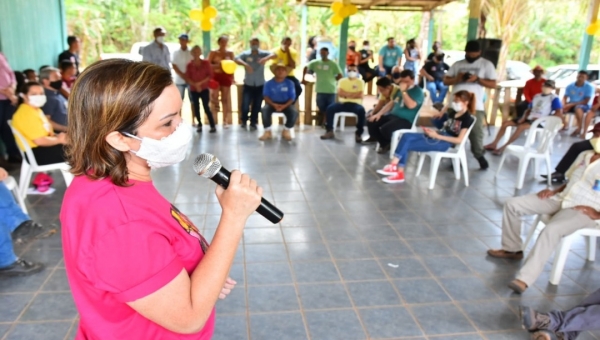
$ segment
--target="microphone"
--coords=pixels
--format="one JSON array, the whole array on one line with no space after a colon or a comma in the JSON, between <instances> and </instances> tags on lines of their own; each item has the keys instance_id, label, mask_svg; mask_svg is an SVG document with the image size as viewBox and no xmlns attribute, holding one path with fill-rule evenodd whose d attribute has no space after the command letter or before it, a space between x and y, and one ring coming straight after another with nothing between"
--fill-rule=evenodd
<instances>
[{"instance_id":1,"label":"microphone","mask_svg":"<svg viewBox=\"0 0 600 340\"><path fill-rule=\"evenodd\" d=\"M209 153L204 153L195 158L193 168L194 172L203 177L211 179L212 181L226 189L228 187L231 173L223 167L218 159L213 155ZM281 211L268 201L261 197L261 205L255 210L260 214L274 224L278 223L284 218L284 213Z\"/></svg>"}]
</instances>

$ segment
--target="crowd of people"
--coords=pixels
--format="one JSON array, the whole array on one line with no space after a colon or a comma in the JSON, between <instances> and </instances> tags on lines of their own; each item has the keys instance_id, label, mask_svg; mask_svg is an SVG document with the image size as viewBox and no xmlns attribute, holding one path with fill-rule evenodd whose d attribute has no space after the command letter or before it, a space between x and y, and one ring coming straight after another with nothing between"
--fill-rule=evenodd
<instances>
[{"instance_id":1,"label":"crowd of people","mask_svg":"<svg viewBox=\"0 0 600 340\"><path fill-rule=\"evenodd\" d=\"M156 28L153 41L142 50L143 63L115 60L96 64L81 75L80 90L72 93L75 80L80 76L79 39L70 36L67 41L69 48L58 56L58 68L47 66L15 73L0 52L0 134L6 154L0 156L0 277L38 273L44 265L15 257L12 242L26 242L52 234L54 230L36 223L19 207L2 181L8 176L6 169L23 162L22 152L29 147L39 165L69 162L78 176L68 192L61 217L69 242L65 242L65 262L78 307L85 309L101 303L106 309L99 314L115 309L134 321L138 312L171 332L196 331L213 332L215 299L224 298L235 284L223 269L231 265L245 220L253 211L262 193L255 183L237 172L232 175L231 189L216 191L226 211L241 212L228 229L234 236L218 233L210 249L192 224L154 189L140 184L131 193L124 190L131 183L151 182L150 169L179 163L192 136L178 114L186 92L190 99L197 132L202 132L201 103L212 133L217 132L215 115L222 107L224 127L232 125L231 91L233 75L225 70L223 61L233 61L245 69L240 125L246 129L257 130L260 111L264 128L260 141L272 140L272 114L279 113L286 117L281 139L290 141L299 113L296 104L308 74L314 75L319 124L324 123L323 140L335 138L334 118L337 113L354 113L357 118L355 137L356 143L378 143L378 153L389 153L394 132L413 128L425 99L424 87L438 113L432 119L433 128L424 128L422 133L405 133L397 143L391 162L379 171L385 183L404 183L404 172L410 152L445 151L469 138L473 155L483 170L488 168L485 151L500 154L538 119L553 115L563 119L572 113L578 121L574 136L584 137L591 131L593 138L573 144L550 176L560 187L509 199L504 206L501 249L489 249L488 256L516 261L524 259L521 235L521 217L534 214L552 214L509 288L523 294L535 281L562 238L582 228L593 228L600 219L600 202L595 184L600 175L600 123L587 131L600 105L584 70L578 73L577 81L567 87L562 100L556 93L555 81L544 79L542 67L533 68L534 77L524 85L524 100L516 106L517 118L504 122L492 142L484 146L484 89L497 87L495 65L481 56L481 46L474 40L465 45L465 59L448 66L438 42L420 69L421 54L413 38L402 49L391 36L380 50L376 67L369 66L375 59L368 40L358 52L355 41L350 41L345 71L330 56L328 47L317 48L313 40L300 80L293 75L298 56L289 37L282 38L280 46L271 51L261 49L259 38L251 38L248 49L237 55L228 49L229 37L218 37L218 47L203 58L201 46L190 46L188 34L179 35L180 48L171 52L165 43L166 30ZM540 339L574 339L579 331L596 327L600 300L598 290L572 311L543 313L524 306L521 311L524 327ZM133 237L128 229L115 227L140 223L128 215L148 211L147 200L170 211L168 222L183 227L178 234L155 224L145 232L147 238ZM127 291L133 282L123 278L134 269L118 262L136 263L135 258L158 249L167 249L157 268L137 268L150 283L144 289ZM189 290L191 284L204 288L207 297L193 297L197 307L180 300L168 307L177 289ZM177 254L161 239L153 236L165 234L178 240L192 251L183 262L169 263ZM363 106L365 83L375 79L379 97L372 111ZM81 241L94 250L95 267L73 271L85 249L79 247ZM105 221L102 209L90 210L100 202L122 216L122 221ZM111 234L99 235L96 229L77 228L80 223L111 225ZM182 325L165 314L179 315L194 312L201 316ZM135 238L141 241L133 247L114 248L117 243ZM119 71L123 82L118 84L107 77L108 69ZM103 289L121 297L108 303L99 295ZM117 99L110 103L100 99L111 90ZM499 145L509 127L516 128L505 144ZM164 267L171 270L160 278L149 278ZM265 80L265 66L269 61L273 79ZM159 331L138 320L148 334ZM72 108L67 104L71 95L78 97ZM76 128L68 130L69 118L76 120ZM83 274L95 276L93 288ZM164 285L172 280L177 287L165 290ZM126 197L128 206L115 205ZM134 103L122 98L142 97ZM444 103L450 86L452 90L448 103ZM155 212L156 221L164 221L164 217ZM168 145L169 156L159 148ZM123 326L107 323L106 329ZM369 137L362 139L366 125ZM100 256L114 261L97 261ZM107 275L115 270L123 275ZM212 274L213 283L204 279ZM164 112L175 112L163 117Z\"/></svg>"}]
</instances>

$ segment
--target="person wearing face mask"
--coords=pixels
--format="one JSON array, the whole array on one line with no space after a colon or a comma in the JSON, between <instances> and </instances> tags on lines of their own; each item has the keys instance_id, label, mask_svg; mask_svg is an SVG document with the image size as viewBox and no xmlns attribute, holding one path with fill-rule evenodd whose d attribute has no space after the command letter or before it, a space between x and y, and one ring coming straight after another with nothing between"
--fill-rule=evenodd
<instances>
[{"instance_id":1,"label":"person wearing face mask","mask_svg":"<svg viewBox=\"0 0 600 340\"><path fill-rule=\"evenodd\" d=\"M363 48L359 52L360 59L358 65L358 70L362 78L366 83L370 82L374 77L375 79L376 74L375 70L370 66L369 61L374 62L373 53L370 46L369 41L365 40L363 43Z\"/></svg>"},{"instance_id":2,"label":"person wearing face mask","mask_svg":"<svg viewBox=\"0 0 600 340\"><path fill-rule=\"evenodd\" d=\"M597 227L597 222L600 218L600 185L598 185L600 172L600 139L593 139L593 151L582 152L567 172L569 182L556 189L546 189L536 194L530 194L523 196L509 198L505 203L502 222L502 232L501 249L491 249L487 251L488 256L516 261L523 259L523 242L521 238L522 217L540 214L546 214L552 216L540 233L533 247L529 252L515 279L507 285L516 293L522 293L538 279L548 260L563 238L575 232L580 229Z\"/></svg>"},{"instance_id":3,"label":"person wearing face mask","mask_svg":"<svg viewBox=\"0 0 600 340\"><path fill-rule=\"evenodd\" d=\"M269 60L273 60L273 65L284 64L287 68L287 78L294 83L295 93L295 102L299 97L303 90L300 81L296 78L294 74L294 69L297 67L298 53L292 46L292 39L289 37L284 37L281 42L281 46L272 50L273 55L269 57ZM316 39L314 42L316 47Z\"/></svg>"},{"instance_id":4,"label":"person wearing face mask","mask_svg":"<svg viewBox=\"0 0 600 340\"><path fill-rule=\"evenodd\" d=\"M210 133L216 133L216 128L214 118L210 108L210 102L209 83L213 77L213 70L208 60L201 59L202 51L200 46L196 45L191 50L191 52L193 59L187 64L185 74L185 80L189 87L191 101L193 108L194 117L198 123L196 131L200 133L202 132L202 122L200 112L200 101L202 101L203 108L210 125Z\"/></svg>"},{"instance_id":5,"label":"person wearing face mask","mask_svg":"<svg viewBox=\"0 0 600 340\"><path fill-rule=\"evenodd\" d=\"M406 59L406 61L404 65L404 69L412 70L417 75L418 64L421 57L418 46L417 45L415 39L411 39L407 41L406 46L404 52Z\"/></svg>"},{"instance_id":6,"label":"person wearing face mask","mask_svg":"<svg viewBox=\"0 0 600 340\"><path fill-rule=\"evenodd\" d=\"M501 155L507 146L513 143L525 131L530 128L532 123L537 119L543 117L548 116L552 114L557 116L562 119L562 104L558 96L554 92L556 83L552 80L546 80L542 88L542 93L535 95L528 109L521 118L516 119L504 122L498 132L493 142L483 147L487 150L493 151L493 155ZM510 126L516 126L516 130L506 143L498 149L497 145L504 135L506 130Z\"/></svg>"},{"instance_id":7,"label":"person wearing face mask","mask_svg":"<svg viewBox=\"0 0 600 340\"><path fill-rule=\"evenodd\" d=\"M414 73L409 70L405 70L400 73L400 82L397 87L392 85L390 80L386 78L380 78L377 82L378 89L383 97L392 99L380 111L372 115L367 118L367 124L370 137L366 142L368 142L372 139L378 142L380 146L377 153L383 154L387 153L390 149L391 138L394 131L401 129L410 129L424 101L424 94L422 89L414 85Z\"/></svg>"},{"instance_id":8,"label":"person wearing face mask","mask_svg":"<svg viewBox=\"0 0 600 340\"><path fill-rule=\"evenodd\" d=\"M441 51L433 56L432 60L428 60L420 71L420 75L426 79L427 79L426 87L429 92L431 100L433 104L442 104L445 100L448 88L443 81L445 74L450 68L444 61L444 53Z\"/></svg>"},{"instance_id":9,"label":"person wearing face mask","mask_svg":"<svg viewBox=\"0 0 600 340\"><path fill-rule=\"evenodd\" d=\"M227 190L217 185L215 193L222 208L221 221L210 226L217 229L210 245L190 219L159 193L152 180L151 171L179 163L185 159L192 142L191 129L181 119L182 100L169 71L156 65L119 59L95 62L81 74L72 94L70 109L70 137L72 142L68 147L68 160L75 177L64 196L60 216L65 267L68 280L80 318L76 338L103 339L115 338L116 333L132 339L211 339L215 326L215 303L228 295L236 283L228 275L248 218L260 204L262 189L248 175L232 170Z\"/></svg>"},{"instance_id":10,"label":"person wearing face mask","mask_svg":"<svg viewBox=\"0 0 600 340\"><path fill-rule=\"evenodd\" d=\"M335 114L339 112L350 112L357 115L357 120L355 138L355 142L362 143L362 134L364 130L366 112L362 104L364 89L364 81L357 76L359 76L356 65L348 65L347 72L347 77L340 79L337 86L337 94L338 102L329 106L326 111L326 133L320 137L322 140L335 138L333 122Z\"/></svg>"},{"instance_id":11,"label":"person wearing face mask","mask_svg":"<svg viewBox=\"0 0 600 340\"><path fill-rule=\"evenodd\" d=\"M475 111L475 95L467 91L461 91L454 94L454 100L451 105L453 110L442 116L433 120L434 125L440 130L424 128L424 133L407 133L403 135L398 144L391 162L382 169L376 171L380 174L388 176L382 180L387 183L401 183L405 181L404 171L410 151L411 152L445 151L454 146L461 143L466 136L468 130L474 122L473 115Z\"/></svg>"},{"instance_id":12,"label":"person wearing face mask","mask_svg":"<svg viewBox=\"0 0 600 340\"><path fill-rule=\"evenodd\" d=\"M234 78L233 74L228 74L223 70L221 61L226 60L234 60L235 57L232 51L228 49L229 36L222 35L217 39L218 49L211 51L207 58L213 69L214 75L214 79L218 84L218 88L210 91L211 111L218 115L219 109L219 95L222 106L223 120L223 127L228 128L232 123L231 92L231 87L234 82Z\"/></svg>"},{"instance_id":13,"label":"person wearing face mask","mask_svg":"<svg viewBox=\"0 0 600 340\"><path fill-rule=\"evenodd\" d=\"M142 61L146 61L160 66L168 70L170 69L171 57L169 49L164 40L167 32L163 27L158 27L153 30L154 41L149 44L142 49Z\"/></svg>"},{"instance_id":14,"label":"person wearing face mask","mask_svg":"<svg viewBox=\"0 0 600 340\"><path fill-rule=\"evenodd\" d=\"M66 60L60 63L60 72L62 84L60 91L61 95L65 98L68 99L70 93L76 79L75 75L76 73L75 65L70 61Z\"/></svg>"},{"instance_id":15,"label":"person wearing face mask","mask_svg":"<svg viewBox=\"0 0 600 340\"><path fill-rule=\"evenodd\" d=\"M260 50L260 40L255 37L250 40L250 49L241 53L235 58L235 62L245 68L245 72L241 111L241 127L245 130L250 119L250 130L257 130L258 118L258 114L262 106L263 98L263 90L265 82L264 69L264 65L273 54L268 51ZM249 116L251 106L251 115Z\"/></svg>"},{"instance_id":16,"label":"person wearing face mask","mask_svg":"<svg viewBox=\"0 0 600 340\"><path fill-rule=\"evenodd\" d=\"M437 41L435 41L432 45L432 51L427 57L427 61L431 61L433 60L435 55L439 53L437 52L441 52L441 42Z\"/></svg>"},{"instance_id":17,"label":"person wearing face mask","mask_svg":"<svg viewBox=\"0 0 600 340\"><path fill-rule=\"evenodd\" d=\"M320 49L321 60L314 60L305 67L303 71L302 84L306 83L305 78L308 69L314 71L316 76L316 103L318 108L317 125L321 125L325 117L327 109L329 106L335 103L336 81L342 78L342 72L337 62L329 59L328 60L329 52L328 48L324 47Z\"/></svg>"},{"instance_id":18,"label":"person wearing face mask","mask_svg":"<svg viewBox=\"0 0 600 340\"><path fill-rule=\"evenodd\" d=\"M35 70L31 69L27 69L23 71L23 75L24 74L26 78L26 82L37 82L38 80Z\"/></svg>"},{"instance_id":19,"label":"person wearing face mask","mask_svg":"<svg viewBox=\"0 0 600 340\"><path fill-rule=\"evenodd\" d=\"M483 141L484 133L483 124L486 119L484 108L484 93L485 88L496 88L496 71L493 63L488 60L481 57L481 49L478 41L473 40L466 43L465 51L465 59L458 61L451 66L444 78L444 84L448 86L453 85L453 93L463 90L465 90L475 94L477 100L476 111L477 120L469 136L471 144L471 150L475 158L478 160L481 171L486 169L490 166L484 156L485 150L483 146Z\"/></svg>"},{"instance_id":20,"label":"person wearing face mask","mask_svg":"<svg viewBox=\"0 0 600 340\"><path fill-rule=\"evenodd\" d=\"M358 65L360 60L360 55L356 49L356 43L354 40L350 40L348 44L348 50L346 56L346 65Z\"/></svg>"},{"instance_id":21,"label":"person wearing face mask","mask_svg":"<svg viewBox=\"0 0 600 340\"><path fill-rule=\"evenodd\" d=\"M62 85L62 82L59 70L51 67L46 67L40 74L40 82L44 88L44 93L46 97L46 103L41 108L44 113L50 122L51 125L54 132L66 132L68 120L67 113L67 108L68 104L66 99L59 92Z\"/></svg>"},{"instance_id":22,"label":"person wearing face mask","mask_svg":"<svg viewBox=\"0 0 600 340\"><path fill-rule=\"evenodd\" d=\"M65 156L63 148L67 141L67 137L66 133L62 132L55 134L53 130L52 125L41 108L46 104L47 98L44 92L44 87L39 83L31 82L24 85L19 94L21 102L12 119L12 125L25 139L32 151L38 165L45 165L65 162ZM16 139L17 143L21 149L24 149L20 139Z\"/></svg>"},{"instance_id":23,"label":"person wearing face mask","mask_svg":"<svg viewBox=\"0 0 600 340\"><path fill-rule=\"evenodd\" d=\"M398 85L400 85L401 81L401 76L402 68L399 66L394 66L392 69L391 73L391 77L393 84Z\"/></svg>"}]
</instances>

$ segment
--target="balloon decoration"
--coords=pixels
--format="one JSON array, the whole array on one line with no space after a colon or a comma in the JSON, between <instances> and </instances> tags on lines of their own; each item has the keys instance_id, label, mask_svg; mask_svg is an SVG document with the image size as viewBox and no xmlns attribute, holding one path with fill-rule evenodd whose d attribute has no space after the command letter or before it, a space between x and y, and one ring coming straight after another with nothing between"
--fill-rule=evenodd
<instances>
[{"instance_id":1,"label":"balloon decoration","mask_svg":"<svg viewBox=\"0 0 600 340\"><path fill-rule=\"evenodd\" d=\"M600 22L596 21L595 21L586 28L586 33L590 35L595 35L599 33L600 33Z\"/></svg>"},{"instance_id":2,"label":"balloon decoration","mask_svg":"<svg viewBox=\"0 0 600 340\"><path fill-rule=\"evenodd\" d=\"M216 8L212 6L208 6L203 9L193 9L189 11L189 16L191 20L199 22L201 27L202 31L211 31L213 23L212 19L216 18L218 12Z\"/></svg>"},{"instance_id":3,"label":"balloon decoration","mask_svg":"<svg viewBox=\"0 0 600 340\"><path fill-rule=\"evenodd\" d=\"M334 13L330 20L333 25L340 25L344 19L349 17L358 13L358 9L356 5L352 4L347 0L341 1L343 0L337 0L332 3L330 8Z\"/></svg>"},{"instance_id":4,"label":"balloon decoration","mask_svg":"<svg viewBox=\"0 0 600 340\"><path fill-rule=\"evenodd\" d=\"M232 60L222 60L221 62L221 66L223 70L226 74L233 74L235 71L237 67L237 64Z\"/></svg>"}]
</instances>

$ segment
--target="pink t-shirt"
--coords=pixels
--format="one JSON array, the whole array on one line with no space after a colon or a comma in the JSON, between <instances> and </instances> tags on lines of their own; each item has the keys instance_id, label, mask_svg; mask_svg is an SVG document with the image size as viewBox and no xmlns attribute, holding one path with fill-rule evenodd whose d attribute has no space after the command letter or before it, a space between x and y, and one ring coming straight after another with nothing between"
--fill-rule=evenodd
<instances>
[{"instance_id":1,"label":"pink t-shirt","mask_svg":"<svg viewBox=\"0 0 600 340\"><path fill-rule=\"evenodd\" d=\"M60 216L65 264L68 278L75 302L81 317L76 339L190 339L205 340L210 339L214 331L215 313L214 309L204 328L197 334L188 335L174 333L147 319L126 304L155 292L176 277L184 268L190 275L201 260L208 245L191 221L160 195L151 182L133 181L131 187L118 187L108 179L93 181L83 176L78 176L72 182L65 194Z\"/></svg>"}]
</instances>

